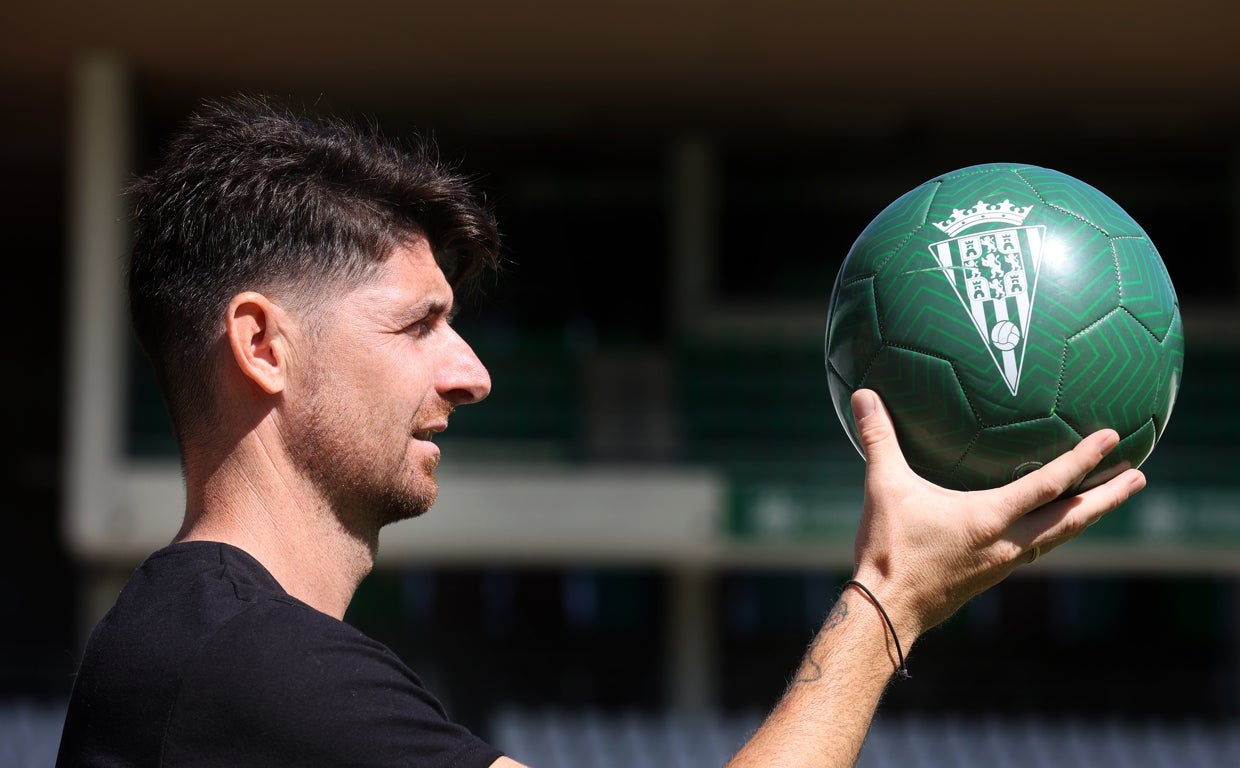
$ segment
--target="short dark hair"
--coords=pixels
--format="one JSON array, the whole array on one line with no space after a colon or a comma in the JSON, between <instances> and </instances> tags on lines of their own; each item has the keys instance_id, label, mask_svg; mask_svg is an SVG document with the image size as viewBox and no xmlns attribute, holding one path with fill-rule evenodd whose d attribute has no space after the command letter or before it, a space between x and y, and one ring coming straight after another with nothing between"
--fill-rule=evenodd
<instances>
[{"instance_id":1,"label":"short dark hair","mask_svg":"<svg viewBox=\"0 0 1240 768\"><path fill-rule=\"evenodd\" d=\"M183 445L185 424L211 401L212 350L222 337L224 311L234 295L246 290L288 292L302 297L349 279L360 279L388 258L395 247L424 236L452 285L458 289L499 266L499 233L494 219L469 179L441 161L431 141L418 135L408 149L387 141L373 124L364 129L334 117L307 118L265 96L243 95L207 102L172 137L157 168L131 185L135 236L128 273L130 312L135 334L154 367Z\"/></svg>"}]
</instances>

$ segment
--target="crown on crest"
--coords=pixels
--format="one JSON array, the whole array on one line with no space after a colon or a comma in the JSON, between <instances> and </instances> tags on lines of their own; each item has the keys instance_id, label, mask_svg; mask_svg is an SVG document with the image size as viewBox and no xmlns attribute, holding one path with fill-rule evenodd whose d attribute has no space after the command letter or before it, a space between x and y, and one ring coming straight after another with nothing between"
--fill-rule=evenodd
<instances>
[{"instance_id":1,"label":"crown on crest","mask_svg":"<svg viewBox=\"0 0 1240 768\"><path fill-rule=\"evenodd\" d=\"M955 209L949 218L940 222L934 222L935 226L949 236L954 236L965 229L984 223L999 223L1020 226L1031 211L1032 205L1025 206L1015 205L1006 199L1000 203L987 203L981 200L967 210Z\"/></svg>"}]
</instances>

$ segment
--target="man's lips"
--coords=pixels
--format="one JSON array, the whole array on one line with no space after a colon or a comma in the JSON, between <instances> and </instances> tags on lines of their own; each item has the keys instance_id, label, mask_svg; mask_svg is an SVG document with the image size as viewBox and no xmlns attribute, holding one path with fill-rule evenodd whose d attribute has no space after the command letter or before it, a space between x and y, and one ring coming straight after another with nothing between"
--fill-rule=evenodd
<instances>
[{"instance_id":1,"label":"man's lips","mask_svg":"<svg viewBox=\"0 0 1240 768\"><path fill-rule=\"evenodd\" d=\"M413 433L413 438L424 441L433 441L434 435L447 429L447 423L443 422L430 425Z\"/></svg>"}]
</instances>

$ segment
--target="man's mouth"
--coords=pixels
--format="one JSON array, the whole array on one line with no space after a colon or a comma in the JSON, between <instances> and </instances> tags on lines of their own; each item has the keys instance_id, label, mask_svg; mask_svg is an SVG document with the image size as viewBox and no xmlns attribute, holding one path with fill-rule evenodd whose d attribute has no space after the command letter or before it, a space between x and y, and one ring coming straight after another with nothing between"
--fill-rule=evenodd
<instances>
[{"instance_id":1,"label":"man's mouth","mask_svg":"<svg viewBox=\"0 0 1240 768\"><path fill-rule=\"evenodd\" d=\"M413 437L418 440L432 442L436 434L444 431L448 427L446 422L435 423L424 429L413 432Z\"/></svg>"}]
</instances>

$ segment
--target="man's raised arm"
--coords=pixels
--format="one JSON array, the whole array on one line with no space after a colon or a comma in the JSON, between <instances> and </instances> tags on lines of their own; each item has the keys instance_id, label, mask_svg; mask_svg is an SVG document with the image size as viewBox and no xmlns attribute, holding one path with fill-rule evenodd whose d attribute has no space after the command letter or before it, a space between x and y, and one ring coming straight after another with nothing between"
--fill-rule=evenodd
<instances>
[{"instance_id":1,"label":"man's raised arm","mask_svg":"<svg viewBox=\"0 0 1240 768\"><path fill-rule=\"evenodd\" d=\"M1094 433L1058 459L1002 488L966 493L942 489L916 475L904 461L889 414L874 391L860 390L851 399L866 458L865 501L856 541L853 577L823 623L787 689L763 725L728 764L726 768L825 767L855 765L883 692L918 637L953 614L972 597L1002 581L1014 570L1065 543L1144 487L1144 474L1133 468L1079 495L1061 498L1118 443L1118 435L1110 429Z\"/></svg>"}]
</instances>

